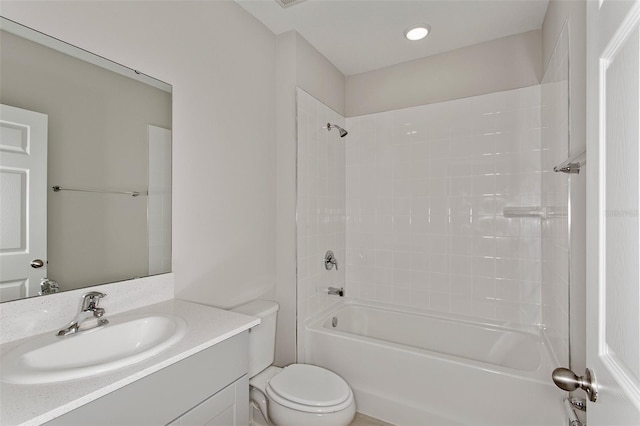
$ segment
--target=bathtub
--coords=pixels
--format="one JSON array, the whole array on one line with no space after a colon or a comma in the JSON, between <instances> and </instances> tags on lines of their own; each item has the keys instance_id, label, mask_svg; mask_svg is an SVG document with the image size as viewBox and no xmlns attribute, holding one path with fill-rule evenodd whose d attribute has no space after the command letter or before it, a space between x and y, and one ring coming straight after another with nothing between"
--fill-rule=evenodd
<instances>
[{"instance_id":1,"label":"bathtub","mask_svg":"<svg viewBox=\"0 0 640 426\"><path fill-rule=\"evenodd\" d=\"M398 310L390 305L343 299L338 305L309 321L305 326L304 362L325 367L341 375L351 386L355 394L358 411L397 425L566 425L562 402L566 395L551 383L551 371L556 367L540 330L508 327L503 324L486 322L480 323L449 315L417 311Z\"/></svg>"}]
</instances>

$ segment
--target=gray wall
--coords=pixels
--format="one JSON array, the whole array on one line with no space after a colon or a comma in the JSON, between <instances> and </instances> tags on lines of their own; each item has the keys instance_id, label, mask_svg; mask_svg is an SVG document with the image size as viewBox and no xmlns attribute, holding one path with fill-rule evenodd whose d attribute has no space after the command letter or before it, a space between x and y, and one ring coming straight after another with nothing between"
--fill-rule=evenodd
<instances>
[{"instance_id":1,"label":"gray wall","mask_svg":"<svg viewBox=\"0 0 640 426\"><path fill-rule=\"evenodd\" d=\"M347 77L346 90L346 113L348 117L462 98L535 85L542 80L541 31L536 30L470 46L385 68Z\"/></svg>"}]
</instances>

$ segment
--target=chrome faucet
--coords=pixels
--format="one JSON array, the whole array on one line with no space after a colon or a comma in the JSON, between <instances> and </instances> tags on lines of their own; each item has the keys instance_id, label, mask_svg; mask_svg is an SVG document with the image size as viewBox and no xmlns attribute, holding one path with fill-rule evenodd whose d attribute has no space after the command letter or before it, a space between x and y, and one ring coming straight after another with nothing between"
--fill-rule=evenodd
<instances>
[{"instance_id":1,"label":"chrome faucet","mask_svg":"<svg viewBox=\"0 0 640 426\"><path fill-rule=\"evenodd\" d=\"M59 285L57 282L46 277L43 277L41 280L40 287L41 289L39 293L38 291L38 295L42 295L51 294L59 292Z\"/></svg>"},{"instance_id":2,"label":"chrome faucet","mask_svg":"<svg viewBox=\"0 0 640 426\"><path fill-rule=\"evenodd\" d=\"M108 320L102 317L106 311L102 308L98 308L99 300L107 295L99 292L90 292L83 295L82 303L80 309L80 310L76 316L67 327L58 331L57 336L65 336L77 333L84 322L92 317L97 318L98 320L96 325L89 328L95 328L108 324Z\"/></svg>"}]
</instances>

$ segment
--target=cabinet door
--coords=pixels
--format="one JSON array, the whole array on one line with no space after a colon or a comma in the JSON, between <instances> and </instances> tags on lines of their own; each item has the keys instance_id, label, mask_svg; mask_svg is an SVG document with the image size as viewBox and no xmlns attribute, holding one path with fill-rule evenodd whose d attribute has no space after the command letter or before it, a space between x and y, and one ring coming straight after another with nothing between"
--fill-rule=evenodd
<instances>
[{"instance_id":1,"label":"cabinet door","mask_svg":"<svg viewBox=\"0 0 640 426\"><path fill-rule=\"evenodd\" d=\"M240 379L195 407L173 422L168 426L243 426L249 424L249 410L248 406L249 396L248 391L249 387L247 375Z\"/></svg>"}]
</instances>

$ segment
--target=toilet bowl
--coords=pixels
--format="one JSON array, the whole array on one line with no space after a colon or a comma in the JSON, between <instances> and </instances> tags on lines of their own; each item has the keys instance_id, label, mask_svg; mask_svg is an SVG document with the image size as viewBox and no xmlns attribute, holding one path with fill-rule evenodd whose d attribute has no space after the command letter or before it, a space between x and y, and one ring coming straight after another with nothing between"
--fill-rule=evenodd
<instances>
[{"instance_id":1,"label":"toilet bowl","mask_svg":"<svg viewBox=\"0 0 640 426\"><path fill-rule=\"evenodd\" d=\"M274 425L281 426L289 425L330 426L348 425L355 415L355 404L353 393L347 384L342 378L328 370L317 366L301 364L292 364L284 368L270 366L262 372L250 379L252 401L259 405L260 410Z\"/></svg>"},{"instance_id":2,"label":"toilet bowl","mask_svg":"<svg viewBox=\"0 0 640 426\"><path fill-rule=\"evenodd\" d=\"M250 396L251 402L257 406L262 416L271 424L278 426L347 426L355 416L356 406L352 390L340 376L322 367L304 364L292 364L283 368L273 366L275 342L275 327L278 304L270 301L257 300L233 309L232 311L261 318L261 324L253 328L249 336L249 356Z\"/></svg>"}]
</instances>

